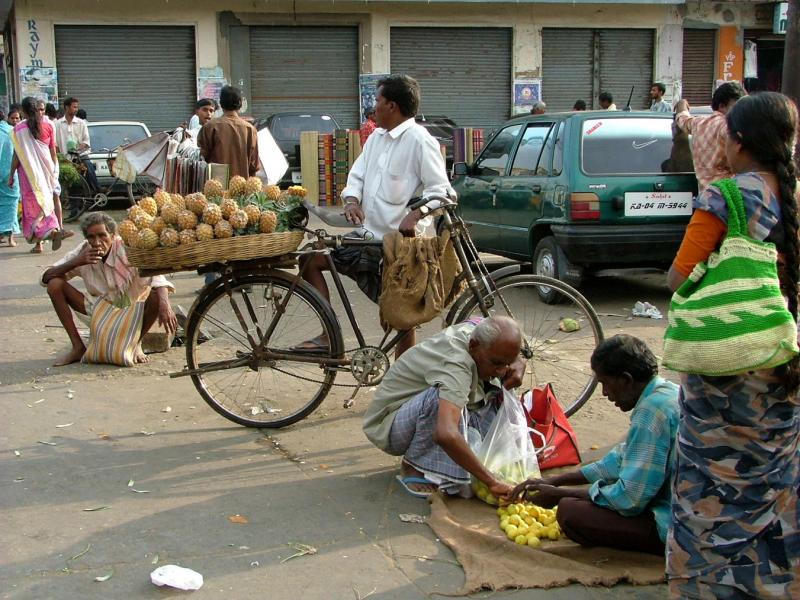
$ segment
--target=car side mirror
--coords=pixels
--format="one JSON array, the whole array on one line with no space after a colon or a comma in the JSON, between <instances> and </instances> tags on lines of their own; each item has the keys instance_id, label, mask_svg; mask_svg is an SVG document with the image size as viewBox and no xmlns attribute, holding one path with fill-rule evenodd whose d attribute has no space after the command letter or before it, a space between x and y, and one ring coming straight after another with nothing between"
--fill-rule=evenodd
<instances>
[{"instance_id":1,"label":"car side mirror","mask_svg":"<svg viewBox=\"0 0 800 600\"><path fill-rule=\"evenodd\" d=\"M468 164L464 162L458 162L453 164L453 173L455 177L470 175L470 168Z\"/></svg>"}]
</instances>

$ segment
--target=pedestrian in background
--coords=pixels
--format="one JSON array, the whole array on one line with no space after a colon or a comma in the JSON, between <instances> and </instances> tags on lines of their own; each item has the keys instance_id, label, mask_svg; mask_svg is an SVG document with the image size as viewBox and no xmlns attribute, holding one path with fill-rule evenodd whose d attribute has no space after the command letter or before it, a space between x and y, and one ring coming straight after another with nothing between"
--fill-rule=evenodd
<instances>
[{"instance_id":1,"label":"pedestrian in background","mask_svg":"<svg viewBox=\"0 0 800 600\"><path fill-rule=\"evenodd\" d=\"M616 105L614 102L612 94L608 92L601 92L598 98L600 106L603 110L614 111L618 110Z\"/></svg>"},{"instance_id":2,"label":"pedestrian in background","mask_svg":"<svg viewBox=\"0 0 800 600\"><path fill-rule=\"evenodd\" d=\"M725 149L728 141L728 127L726 123L726 115L739 99L746 95L744 88L737 82L726 82L719 86L712 95L711 106L714 112L707 116L692 116L689 111L689 104L684 98L675 105L675 123L679 129L692 136L692 153L696 176L698 181L698 192L703 192L709 184L720 179L731 177L733 173L728 162Z\"/></svg>"},{"instance_id":3,"label":"pedestrian in background","mask_svg":"<svg viewBox=\"0 0 800 600\"><path fill-rule=\"evenodd\" d=\"M63 211L60 197L61 193L61 186L59 178L60 172L60 166L57 156L54 165L56 178L54 186L54 195L53 202L61 233L63 239L74 236L73 232L65 230L63 224ZM37 100L36 108L41 118L55 128L55 124L47 114L47 106L43 100ZM53 105L48 105L50 106L54 109Z\"/></svg>"},{"instance_id":4,"label":"pedestrian in background","mask_svg":"<svg viewBox=\"0 0 800 600\"><path fill-rule=\"evenodd\" d=\"M546 110L546 104L542 101L536 101L532 106L530 113L536 115L545 114Z\"/></svg>"},{"instance_id":5,"label":"pedestrian in background","mask_svg":"<svg viewBox=\"0 0 800 600\"><path fill-rule=\"evenodd\" d=\"M223 116L212 119L202 127L198 136L198 145L204 159L210 163L228 164L230 177L238 175L243 177L254 176L260 167L256 128L243 119L238 113L242 105L242 91L233 86L223 86L220 95L220 102L223 112Z\"/></svg>"},{"instance_id":6,"label":"pedestrian in background","mask_svg":"<svg viewBox=\"0 0 800 600\"><path fill-rule=\"evenodd\" d=\"M5 120L5 116L0 110L0 234L6 238L6 244L10 247L17 246L13 236L20 233L18 218L18 208L20 195L18 182L16 176L10 177L11 166L14 152L11 134L13 127Z\"/></svg>"},{"instance_id":7,"label":"pedestrian in background","mask_svg":"<svg viewBox=\"0 0 800 600\"><path fill-rule=\"evenodd\" d=\"M800 450L800 360L796 359L774 369L753 370L739 375L717 377L683 373L672 507L672 527L668 542L667 567L671 596L678 598L716 599L751 598L799 598L800 583L800 462L797 455ZM779 93L765 92L740 99L727 113L727 159L741 194L749 235L756 240L774 243L779 253L778 275L788 310L797 322L800 267L800 241L798 237L797 182L792 156L798 123L797 110L791 100ZM728 218L727 201L713 185L699 195L686 235L667 279L672 290L676 290L699 262L705 261L726 235ZM757 334L738 337L742 353ZM713 321L712 307L705 311Z\"/></svg>"},{"instance_id":8,"label":"pedestrian in background","mask_svg":"<svg viewBox=\"0 0 800 600\"><path fill-rule=\"evenodd\" d=\"M202 127L212 119L217 108L216 101L210 98L203 98L196 102L193 116L191 117L187 126L187 131L196 139Z\"/></svg>"},{"instance_id":9,"label":"pedestrian in background","mask_svg":"<svg viewBox=\"0 0 800 600\"><path fill-rule=\"evenodd\" d=\"M656 82L651 85L650 94L651 102L650 111L658 112L671 113L672 111L672 106L662 98L666 91L666 86L662 83Z\"/></svg>"},{"instance_id":10,"label":"pedestrian in background","mask_svg":"<svg viewBox=\"0 0 800 600\"><path fill-rule=\"evenodd\" d=\"M377 127L375 120L375 108L369 108L366 112L366 119L361 125L359 131L361 146L363 148L367 140Z\"/></svg>"},{"instance_id":11,"label":"pedestrian in background","mask_svg":"<svg viewBox=\"0 0 800 600\"><path fill-rule=\"evenodd\" d=\"M578 99L575 103L572 109L574 111L585 111L587 110L587 106L585 101L581 99Z\"/></svg>"},{"instance_id":12,"label":"pedestrian in background","mask_svg":"<svg viewBox=\"0 0 800 600\"><path fill-rule=\"evenodd\" d=\"M55 251L61 246L61 232L54 206L54 190L57 179L55 164L57 160L55 136L52 125L44 119L37 110L36 99L32 97L25 97L22 102L22 112L25 118L14 127L12 136L15 152L7 181L8 187L14 186L14 174L19 170L19 182L21 191L23 211L23 233L28 242L34 244L31 253L43 253L43 240L51 240Z\"/></svg>"}]
</instances>

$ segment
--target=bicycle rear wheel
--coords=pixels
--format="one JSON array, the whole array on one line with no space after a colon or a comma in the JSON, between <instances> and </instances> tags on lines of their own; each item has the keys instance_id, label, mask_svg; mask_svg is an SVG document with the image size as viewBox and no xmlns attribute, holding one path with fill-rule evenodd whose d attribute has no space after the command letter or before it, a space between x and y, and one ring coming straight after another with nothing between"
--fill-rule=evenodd
<instances>
[{"instance_id":1,"label":"bicycle rear wheel","mask_svg":"<svg viewBox=\"0 0 800 600\"><path fill-rule=\"evenodd\" d=\"M551 383L558 398L568 417L577 412L587 401L598 383L590 367L590 357L595 348L603 339L602 327L593 307L578 291L564 283L547 277L532 275L519 275L501 279L496 286L496 292L487 294L487 299L493 300L494 304L490 311L491 316L512 316L520 326L534 356L528 362L524 384L530 387ZM462 310L456 322L460 322L482 314L477 301L473 296ZM562 303L557 305L549 304L542 300L542 288L557 290L562 297ZM571 319L577 322L579 329L571 332L566 331L572 324L564 320ZM500 294L510 310L510 314L496 295Z\"/></svg>"},{"instance_id":2,"label":"bicycle rear wheel","mask_svg":"<svg viewBox=\"0 0 800 600\"><path fill-rule=\"evenodd\" d=\"M256 358L254 350L275 318L275 327L267 345L270 350L291 354L295 346L324 333L330 341L326 349L312 354L294 352L298 358L340 357L344 353L340 327L331 306L312 288L303 282L295 288L283 314L278 315L277 309L290 290L294 278L278 273L237 276L228 290L221 281L205 289L192 307L187 324L187 362L189 369L211 369L191 376L195 386L206 402L222 416L241 425L263 428L281 428L304 418L320 404L329 391L337 373L333 368L321 366L318 362L302 362L298 360L269 360Z\"/></svg>"},{"instance_id":3,"label":"bicycle rear wheel","mask_svg":"<svg viewBox=\"0 0 800 600\"><path fill-rule=\"evenodd\" d=\"M93 195L87 182L82 176L78 181L69 186L62 189L61 199L63 219L64 222L73 222L80 218L93 201Z\"/></svg>"}]
</instances>

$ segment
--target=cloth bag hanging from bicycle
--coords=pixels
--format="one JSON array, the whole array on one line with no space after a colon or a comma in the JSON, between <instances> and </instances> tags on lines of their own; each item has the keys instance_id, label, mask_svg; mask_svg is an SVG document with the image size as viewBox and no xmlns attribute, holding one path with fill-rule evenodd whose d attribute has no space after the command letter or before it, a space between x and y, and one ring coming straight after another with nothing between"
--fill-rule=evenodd
<instances>
[{"instance_id":1,"label":"cloth bag hanging from bicycle","mask_svg":"<svg viewBox=\"0 0 800 600\"><path fill-rule=\"evenodd\" d=\"M445 307L458 290L453 290L453 284L461 269L448 230L438 237L406 237L396 231L383 237L383 261L382 290L379 300L379 309L381 324L385 330L394 329L402 331L433 320Z\"/></svg>"}]
</instances>

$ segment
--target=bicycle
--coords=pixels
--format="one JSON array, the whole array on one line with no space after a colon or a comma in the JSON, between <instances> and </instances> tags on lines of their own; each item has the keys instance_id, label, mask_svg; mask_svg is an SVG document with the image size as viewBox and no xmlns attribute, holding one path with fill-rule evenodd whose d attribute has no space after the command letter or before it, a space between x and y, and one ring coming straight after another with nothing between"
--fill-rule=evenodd
<instances>
[{"instance_id":1,"label":"bicycle","mask_svg":"<svg viewBox=\"0 0 800 600\"><path fill-rule=\"evenodd\" d=\"M389 353L407 332L386 332L378 346L367 344L330 253L333 248L350 245L380 245L373 241L328 234L324 229L308 230L313 240L295 253L259 260L207 265L199 271L218 271L222 276L201 291L190 310L186 324L186 368L170 377L190 376L198 392L215 411L233 422L252 427L279 428L300 421L316 409L334 385L344 385L355 389L343 406L350 407L360 387L378 385L390 366ZM524 354L528 359L527 372L541 383L552 382L569 415L574 414L590 397L597 383L588 363L591 353L603 337L602 327L592 306L577 290L557 280L541 276L515 274L520 267L506 267L493 276L480 257L452 200L439 197L442 227L450 231L466 288L452 305L445 318L445 327L475 316L508 315L516 319L525 335ZM302 265L297 274L288 271L299 266L299 257L311 253L325 254L333 282L359 346L345 349L341 325L332 305L302 278ZM296 347L322 332L328 336L329 347L311 353ZM544 304L538 292L544 288L558 290L563 302L559 305ZM346 370L353 374L355 384L334 384L335 377ZM315 389L309 399L299 382L313 383ZM567 317L581 326L576 332L564 326ZM335 220L319 214L327 225L340 226ZM431 198L409 206L415 208Z\"/></svg>"},{"instance_id":2,"label":"bicycle","mask_svg":"<svg viewBox=\"0 0 800 600\"><path fill-rule=\"evenodd\" d=\"M92 210L105 208L115 187L119 183L125 184L125 196L131 206L135 205L135 196L147 195L147 190L141 185L137 183L128 183L115 176L108 185L95 188L90 184L86 177L87 168L78 152L69 152L68 157L78 173L78 181L63 187L61 196L64 222L72 222L81 217L84 213ZM110 173L114 173L113 166L115 159L115 151L104 147L103 152L109 153L106 159Z\"/></svg>"}]
</instances>

